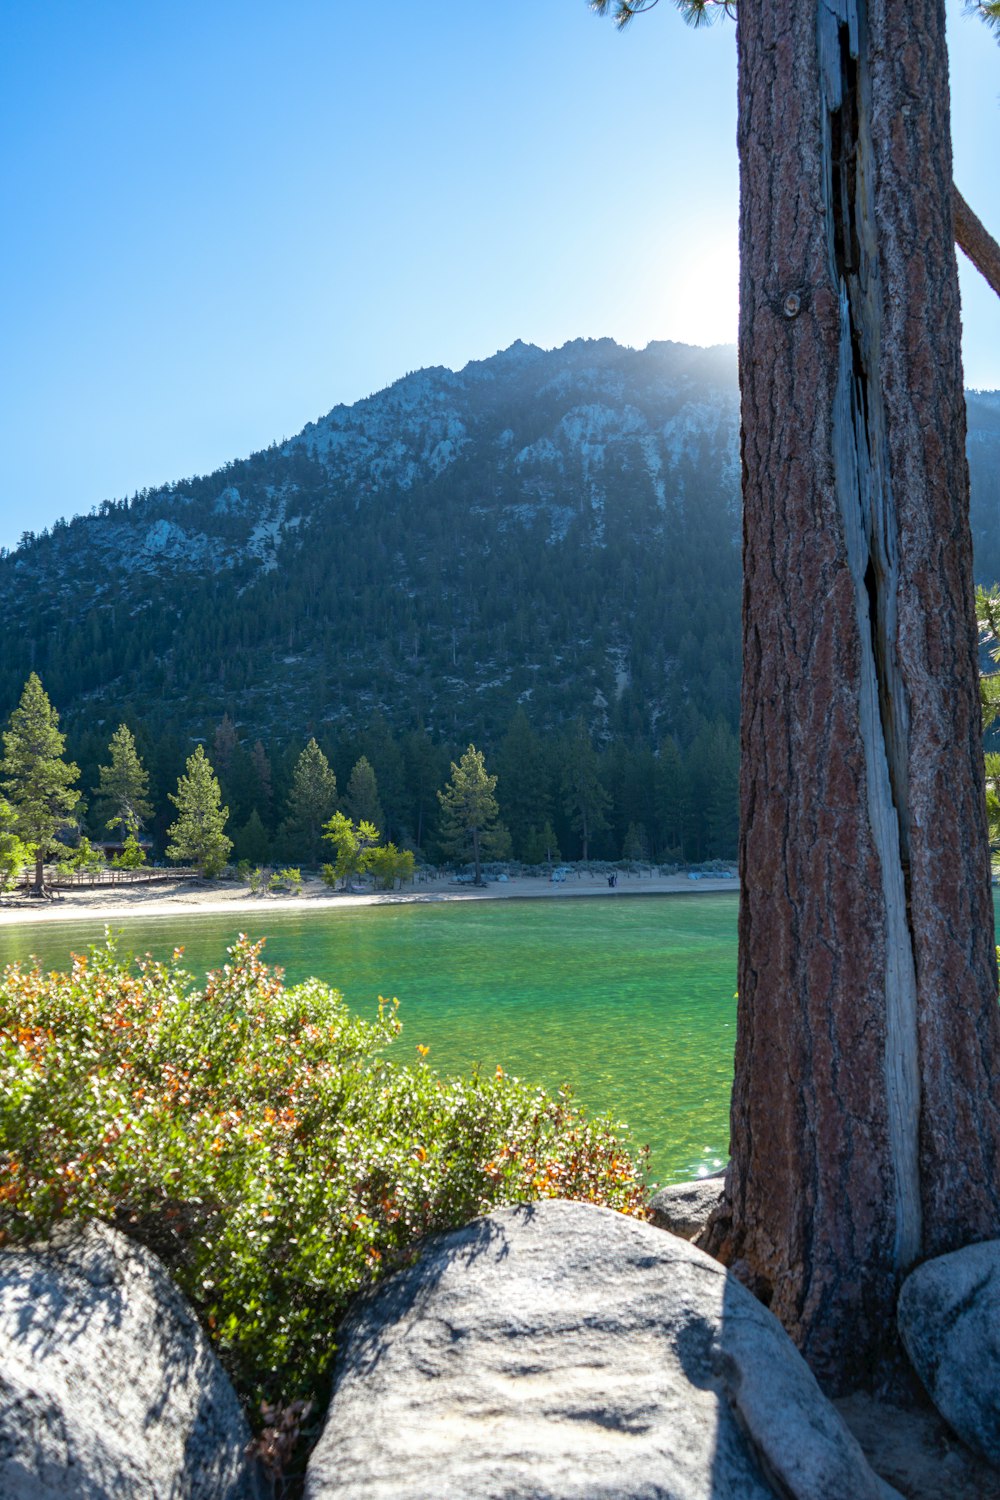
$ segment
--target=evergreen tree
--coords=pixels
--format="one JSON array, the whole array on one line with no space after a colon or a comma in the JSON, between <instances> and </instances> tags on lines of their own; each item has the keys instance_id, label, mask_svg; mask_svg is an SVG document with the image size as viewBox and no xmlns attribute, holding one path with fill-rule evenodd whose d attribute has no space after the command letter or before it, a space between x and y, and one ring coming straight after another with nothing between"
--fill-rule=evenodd
<instances>
[{"instance_id":1,"label":"evergreen tree","mask_svg":"<svg viewBox=\"0 0 1000 1500\"><path fill-rule=\"evenodd\" d=\"M233 821L238 824L245 823L254 807L258 805L260 794L259 781L250 752L241 743L236 743L227 753L225 770L218 766L213 755L213 766L217 771L223 798L229 807Z\"/></svg>"},{"instance_id":2,"label":"evergreen tree","mask_svg":"<svg viewBox=\"0 0 1000 1500\"><path fill-rule=\"evenodd\" d=\"M266 826L270 823L273 801L273 791L271 763L262 741L258 738L254 744L250 757L252 774L254 781L254 793L253 806L260 814L262 821Z\"/></svg>"},{"instance_id":3,"label":"evergreen tree","mask_svg":"<svg viewBox=\"0 0 1000 1500\"><path fill-rule=\"evenodd\" d=\"M186 762L186 773L179 778L176 794L170 794L170 800L178 810L179 816L167 831L171 841L167 848L167 856L176 862L189 862L195 864L206 878L218 874L225 864L233 844L224 831L230 809L221 805L221 788L203 748L200 744Z\"/></svg>"},{"instance_id":4,"label":"evergreen tree","mask_svg":"<svg viewBox=\"0 0 1000 1500\"><path fill-rule=\"evenodd\" d=\"M985 755L985 779L987 824L991 850L995 851L1000 845L1000 752L990 752Z\"/></svg>"},{"instance_id":5,"label":"evergreen tree","mask_svg":"<svg viewBox=\"0 0 1000 1500\"><path fill-rule=\"evenodd\" d=\"M270 843L266 829L256 808L254 808L245 824L234 835L234 853L238 859L245 860L254 865L266 864L270 856Z\"/></svg>"},{"instance_id":6,"label":"evergreen tree","mask_svg":"<svg viewBox=\"0 0 1000 1500\"><path fill-rule=\"evenodd\" d=\"M373 766L363 754L352 769L345 800L345 810L355 823L368 822L380 828L384 827L384 815L379 796L378 786Z\"/></svg>"},{"instance_id":7,"label":"evergreen tree","mask_svg":"<svg viewBox=\"0 0 1000 1500\"><path fill-rule=\"evenodd\" d=\"M227 775L239 744L235 723L227 711L216 727L213 740L213 761L221 776Z\"/></svg>"},{"instance_id":8,"label":"evergreen tree","mask_svg":"<svg viewBox=\"0 0 1000 1500\"><path fill-rule=\"evenodd\" d=\"M352 876L366 871L369 853L378 845L379 832L373 823L362 819L356 824L345 814L338 811L330 818L325 826L323 837L334 845L336 852L336 860L333 870L334 878L346 883Z\"/></svg>"},{"instance_id":9,"label":"evergreen tree","mask_svg":"<svg viewBox=\"0 0 1000 1500\"><path fill-rule=\"evenodd\" d=\"M892 1332L899 1285L914 1264L996 1236L1000 1225L999 1013L989 886L975 650L957 275L953 243L966 207L952 188L944 5L810 6L787 0L740 0L738 45L744 590L738 1002L730 1157L723 1201L703 1242L769 1305L831 1394L884 1377L899 1359ZM614 0L622 24L657 0ZM678 0L695 21L710 13L708 0ZM908 72L884 65L888 58L920 59Z\"/></svg>"},{"instance_id":10,"label":"evergreen tree","mask_svg":"<svg viewBox=\"0 0 1000 1500\"><path fill-rule=\"evenodd\" d=\"M138 869L144 867L146 860L146 855L137 838L132 832L128 832L125 838L123 847L120 853L113 857L111 863L113 868L120 869Z\"/></svg>"},{"instance_id":11,"label":"evergreen tree","mask_svg":"<svg viewBox=\"0 0 1000 1500\"><path fill-rule=\"evenodd\" d=\"M15 810L5 799L0 798L0 891L10 890L16 882L22 870L34 861L34 846L23 841L16 831L17 821Z\"/></svg>"},{"instance_id":12,"label":"evergreen tree","mask_svg":"<svg viewBox=\"0 0 1000 1500\"><path fill-rule=\"evenodd\" d=\"M536 832L542 828L551 815L551 797L549 768L542 744L532 729L523 707L519 706L510 722L497 756L499 803L504 822L509 829L515 858L527 860L526 845L532 830Z\"/></svg>"},{"instance_id":13,"label":"evergreen tree","mask_svg":"<svg viewBox=\"0 0 1000 1500\"><path fill-rule=\"evenodd\" d=\"M376 886L388 890L394 889L397 881L402 885L404 881L412 880L415 866L414 855L410 850L399 850L392 841L384 845L369 850L365 862L366 869L372 874Z\"/></svg>"},{"instance_id":14,"label":"evergreen tree","mask_svg":"<svg viewBox=\"0 0 1000 1500\"><path fill-rule=\"evenodd\" d=\"M678 862L684 859L684 835L690 808L690 789L685 765L676 741L671 735L661 742L656 764L654 785L656 816L657 844L661 858L667 858Z\"/></svg>"},{"instance_id":15,"label":"evergreen tree","mask_svg":"<svg viewBox=\"0 0 1000 1500\"><path fill-rule=\"evenodd\" d=\"M642 862L649 859L648 840L645 827L642 823L631 822L628 826L622 848L622 858L629 862Z\"/></svg>"},{"instance_id":16,"label":"evergreen tree","mask_svg":"<svg viewBox=\"0 0 1000 1500\"><path fill-rule=\"evenodd\" d=\"M406 777L404 757L382 712L376 712L359 742L359 752L371 765L377 784L377 799L382 811L382 817L372 819L386 835L399 836L406 800Z\"/></svg>"},{"instance_id":17,"label":"evergreen tree","mask_svg":"<svg viewBox=\"0 0 1000 1500\"><path fill-rule=\"evenodd\" d=\"M525 844L524 861L530 864L540 864L544 862L550 866L561 857L556 836L550 821L546 820L541 830L530 829Z\"/></svg>"},{"instance_id":18,"label":"evergreen tree","mask_svg":"<svg viewBox=\"0 0 1000 1500\"><path fill-rule=\"evenodd\" d=\"M317 864L321 856L324 826L336 810L337 782L326 756L314 738L310 739L296 762L287 804L287 816L281 826L280 841L286 854L306 865Z\"/></svg>"},{"instance_id":19,"label":"evergreen tree","mask_svg":"<svg viewBox=\"0 0 1000 1500\"><path fill-rule=\"evenodd\" d=\"M587 861L590 856L590 841L607 826L606 812L610 800L599 778L598 760L583 719L577 718L564 752L563 787L565 808L571 819L571 826L581 839L581 859Z\"/></svg>"},{"instance_id":20,"label":"evergreen tree","mask_svg":"<svg viewBox=\"0 0 1000 1500\"><path fill-rule=\"evenodd\" d=\"M739 810L739 752L735 737L722 720L703 725L693 740L686 757L686 778L690 793L690 807L686 836L689 852L695 859L736 858Z\"/></svg>"},{"instance_id":21,"label":"evergreen tree","mask_svg":"<svg viewBox=\"0 0 1000 1500\"><path fill-rule=\"evenodd\" d=\"M404 745L406 780L409 796L409 827L417 848L423 848L427 840L428 832L432 834L438 810L436 791L445 773L447 762L446 753L430 739L423 726L407 734Z\"/></svg>"},{"instance_id":22,"label":"evergreen tree","mask_svg":"<svg viewBox=\"0 0 1000 1500\"><path fill-rule=\"evenodd\" d=\"M149 777L139 757L133 735L123 722L115 732L110 743L111 764L99 766L99 817L106 829L118 828L123 839L130 834L135 837L153 817L153 808L149 800Z\"/></svg>"},{"instance_id":23,"label":"evergreen tree","mask_svg":"<svg viewBox=\"0 0 1000 1500\"><path fill-rule=\"evenodd\" d=\"M32 672L23 690L19 705L12 713L7 731L3 734L4 756L0 764L3 789L15 813L14 833L25 843L34 846L36 892L42 891L44 864L48 856L59 848L57 835L78 804L81 794L72 786L79 776L78 766L64 760L65 736L58 731L59 715L52 706L37 674Z\"/></svg>"},{"instance_id":24,"label":"evergreen tree","mask_svg":"<svg viewBox=\"0 0 1000 1500\"><path fill-rule=\"evenodd\" d=\"M494 793L498 777L487 773L483 754L470 744L458 763L451 763L452 776L449 783L438 795L442 811L441 838L443 846L458 858L471 852L475 868L475 884L482 885L481 865L484 854L498 855L509 842L509 835L499 820L499 807Z\"/></svg>"}]
</instances>

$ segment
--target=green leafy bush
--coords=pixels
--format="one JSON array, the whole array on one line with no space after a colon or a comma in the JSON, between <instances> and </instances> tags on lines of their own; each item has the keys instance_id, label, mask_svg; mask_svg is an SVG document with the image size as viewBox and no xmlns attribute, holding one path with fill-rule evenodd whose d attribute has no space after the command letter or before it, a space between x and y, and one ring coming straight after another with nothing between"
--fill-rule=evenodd
<instances>
[{"instance_id":1,"label":"green leafy bush","mask_svg":"<svg viewBox=\"0 0 1000 1500\"><path fill-rule=\"evenodd\" d=\"M496 1205L547 1196L581 1199L644 1215L642 1177L607 1119L587 1120L566 1096L552 1097L502 1074L445 1080L426 1066L423 1046L414 1067L392 1063L382 1055L400 1031L396 1002L380 1000L373 1022L352 1018L339 994L316 979L291 987L261 960L261 945L239 938L228 963L198 987L180 965L180 949L170 963L122 958L111 938L58 974L13 964L0 978L0 1243L42 1237L57 1218L104 1217L160 1253L192 1302L244 1397L288 1400L318 1391L335 1350L335 1325L357 1289L412 1257L426 1233L459 1225Z\"/></svg>"},{"instance_id":2,"label":"green leafy bush","mask_svg":"<svg viewBox=\"0 0 1000 1500\"><path fill-rule=\"evenodd\" d=\"M134 833L129 830L121 853L112 858L111 864L114 869L138 869L143 868L146 862L146 856Z\"/></svg>"}]
</instances>

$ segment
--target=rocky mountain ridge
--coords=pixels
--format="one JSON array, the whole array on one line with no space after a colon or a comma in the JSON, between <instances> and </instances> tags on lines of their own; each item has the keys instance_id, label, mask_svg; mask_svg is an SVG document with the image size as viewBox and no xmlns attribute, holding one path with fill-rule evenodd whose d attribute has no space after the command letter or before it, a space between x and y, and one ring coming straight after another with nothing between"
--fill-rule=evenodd
<instances>
[{"instance_id":1,"label":"rocky mountain ridge","mask_svg":"<svg viewBox=\"0 0 1000 1500\"><path fill-rule=\"evenodd\" d=\"M688 739L705 718L737 719L739 635L739 410L735 351L656 342L637 351L603 340L578 340L550 352L520 343L462 370L424 369L353 405L336 407L290 439L205 477L183 480L56 526L0 561L10 646L0 676L3 700L12 705L29 670L36 669L69 721L115 722L127 711L194 734L227 711L249 731L294 735L383 712L399 726L420 721L443 736L491 735L521 703L543 730L583 714L597 733ZM1000 577L1000 404L995 393L970 393L969 406L978 577Z\"/></svg>"}]
</instances>

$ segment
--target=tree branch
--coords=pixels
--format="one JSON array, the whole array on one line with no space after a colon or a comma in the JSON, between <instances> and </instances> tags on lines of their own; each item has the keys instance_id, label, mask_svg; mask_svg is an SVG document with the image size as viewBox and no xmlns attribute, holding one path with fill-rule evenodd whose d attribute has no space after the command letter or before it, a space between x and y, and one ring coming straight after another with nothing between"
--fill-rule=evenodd
<instances>
[{"instance_id":1,"label":"tree branch","mask_svg":"<svg viewBox=\"0 0 1000 1500\"><path fill-rule=\"evenodd\" d=\"M956 243L980 272L996 294L1000 297L1000 247L971 209L957 188L953 185L954 238Z\"/></svg>"}]
</instances>

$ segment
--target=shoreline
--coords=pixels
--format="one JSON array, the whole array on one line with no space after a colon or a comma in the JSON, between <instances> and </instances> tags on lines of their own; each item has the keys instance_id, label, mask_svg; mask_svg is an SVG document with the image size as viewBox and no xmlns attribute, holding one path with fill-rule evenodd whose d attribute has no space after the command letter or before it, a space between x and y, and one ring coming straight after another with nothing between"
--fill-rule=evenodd
<instances>
[{"instance_id":1,"label":"shoreline","mask_svg":"<svg viewBox=\"0 0 1000 1500\"><path fill-rule=\"evenodd\" d=\"M738 880L710 875L693 880L686 875L619 875L620 884L612 891L605 876L586 874L569 876L563 884L536 877L513 878L506 882L491 882L483 888L452 885L450 876L427 880L396 892L333 893L316 878L305 881L302 895L251 896L244 886L231 882L184 880L172 885L69 889L51 900L39 901L18 895L8 896L0 906L0 927L70 921L147 919L183 916L258 915L268 912L296 911L329 912L369 906L514 899L569 899L600 895L619 896L738 892Z\"/></svg>"}]
</instances>

